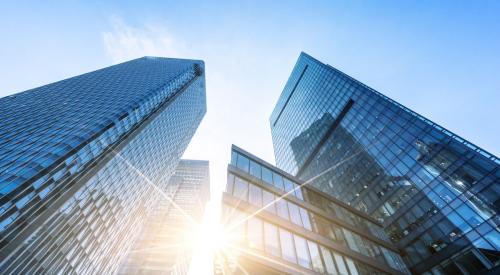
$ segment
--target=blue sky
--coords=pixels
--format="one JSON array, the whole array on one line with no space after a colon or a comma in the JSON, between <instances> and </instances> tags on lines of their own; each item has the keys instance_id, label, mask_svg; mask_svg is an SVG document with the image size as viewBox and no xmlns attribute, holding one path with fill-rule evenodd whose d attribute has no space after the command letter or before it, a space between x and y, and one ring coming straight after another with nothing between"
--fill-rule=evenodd
<instances>
[{"instance_id":1,"label":"blue sky","mask_svg":"<svg viewBox=\"0 0 500 275\"><path fill-rule=\"evenodd\" d=\"M236 1L218 2L160 1L156 2L98 1L41 1L35 2L11 1L0 4L0 76L0 95L4 96L143 55L158 55L202 59L206 61L208 104L208 112L185 157L213 160L211 172L213 184L224 184L225 167L229 159L230 144L234 143L273 163L273 153L268 118L300 52L304 51L324 62L330 64L496 155L500 152L498 115L500 107L500 1L318 1Z\"/></svg>"}]
</instances>

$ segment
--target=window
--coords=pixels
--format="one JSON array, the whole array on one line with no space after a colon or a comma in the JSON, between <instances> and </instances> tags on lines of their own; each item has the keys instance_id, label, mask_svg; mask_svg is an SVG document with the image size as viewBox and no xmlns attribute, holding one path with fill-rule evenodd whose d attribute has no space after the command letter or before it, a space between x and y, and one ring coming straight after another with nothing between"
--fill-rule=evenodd
<instances>
[{"instance_id":1,"label":"window","mask_svg":"<svg viewBox=\"0 0 500 275\"><path fill-rule=\"evenodd\" d=\"M306 240L300 236L294 235L295 245L297 253L298 263L302 266L307 268L311 268L311 260L309 256L308 248Z\"/></svg>"},{"instance_id":2,"label":"window","mask_svg":"<svg viewBox=\"0 0 500 275\"><path fill-rule=\"evenodd\" d=\"M337 266L339 271L339 274L344 275L348 275L349 273L348 274L347 268L345 264L342 256L341 255L334 252L332 252Z\"/></svg>"},{"instance_id":3,"label":"window","mask_svg":"<svg viewBox=\"0 0 500 275\"><path fill-rule=\"evenodd\" d=\"M265 222L264 225L265 248L265 251L271 254L272 255L280 257L281 256L280 249L278 233L278 229L275 225L268 223Z\"/></svg>"},{"instance_id":4,"label":"window","mask_svg":"<svg viewBox=\"0 0 500 275\"><path fill-rule=\"evenodd\" d=\"M242 200L245 200L246 202L248 195L248 183L244 180L238 177L235 177L234 190L234 196Z\"/></svg>"},{"instance_id":5,"label":"window","mask_svg":"<svg viewBox=\"0 0 500 275\"><path fill-rule=\"evenodd\" d=\"M280 175L276 173L273 173L273 176L274 184L278 189L283 190L284 190L284 188L283 177Z\"/></svg>"},{"instance_id":6,"label":"window","mask_svg":"<svg viewBox=\"0 0 500 275\"><path fill-rule=\"evenodd\" d=\"M288 205L291 221L294 223L300 226L302 226L301 218L300 216L299 207L296 205L292 203L288 202Z\"/></svg>"},{"instance_id":7,"label":"window","mask_svg":"<svg viewBox=\"0 0 500 275\"><path fill-rule=\"evenodd\" d=\"M262 189L253 184L249 184L249 202L259 207L262 207Z\"/></svg>"},{"instance_id":8,"label":"window","mask_svg":"<svg viewBox=\"0 0 500 275\"><path fill-rule=\"evenodd\" d=\"M301 187L300 187L296 184L294 184L295 192L295 196L301 200L304 200L302 192Z\"/></svg>"},{"instance_id":9,"label":"window","mask_svg":"<svg viewBox=\"0 0 500 275\"><path fill-rule=\"evenodd\" d=\"M293 239L293 237L291 233L283 229L279 228L280 239L281 243L281 250L283 259L284 259L290 262L297 263L297 259L296 257Z\"/></svg>"},{"instance_id":10,"label":"window","mask_svg":"<svg viewBox=\"0 0 500 275\"><path fill-rule=\"evenodd\" d=\"M279 216L287 220L289 220L289 216L287 207L287 203L286 200L282 199L278 199L276 202L277 212Z\"/></svg>"},{"instance_id":11,"label":"window","mask_svg":"<svg viewBox=\"0 0 500 275\"><path fill-rule=\"evenodd\" d=\"M231 194L233 194L234 180L234 175L229 173L228 172L228 176L226 188L226 193Z\"/></svg>"},{"instance_id":12,"label":"window","mask_svg":"<svg viewBox=\"0 0 500 275\"><path fill-rule=\"evenodd\" d=\"M250 174L260 179L261 177L261 166L257 163L253 161L250 161Z\"/></svg>"},{"instance_id":13,"label":"window","mask_svg":"<svg viewBox=\"0 0 500 275\"><path fill-rule=\"evenodd\" d=\"M238 154L237 167L248 173L249 169L249 159L246 157L240 154Z\"/></svg>"},{"instance_id":14,"label":"window","mask_svg":"<svg viewBox=\"0 0 500 275\"><path fill-rule=\"evenodd\" d=\"M357 275L359 274L355 265L352 259L346 258L345 258L348 268L349 266L349 270L351 274L352 275Z\"/></svg>"},{"instance_id":15,"label":"window","mask_svg":"<svg viewBox=\"0 0 500 275\"><path fill-rule=\"evenodd\" d=\"M335 264L332 258L332 256L329 250L326 248L322 246L320 246L321 251L325 263L326 271L329 275L337 275L338 273L336 269Z\"/></svg>"},{"instance_id":16,"label":"window","mask_svg":"<svg viewBox=\"0 0 500 275\"><path fill-rule=\"evenodd\" d=\"M265 167L262 167L262 180L269 184L273 185L272 171Z\"/></svg>"},{"instance_id":17,"label":"window","mask_svg":"<svg viewBox=\"0 0 500 275\"><path fill-rule=\"evenodd\" d=\"M274 202L275 198L274 194L269 192L265 190L263 190L263 204L265 208L266 206L265 210L270 212L274 214L276 214L276 207Z\"/></svg>"},{"instance_id":18,"label":"window","mask_svg":"<svg viewBox=\"0 0 500 275\"><path fill-rule=\"evenodd\" d=\"M314 271L319 273L323 273L325 272L324 269L322 262L321 257L319 253L318 245L315 243L308 240L307 242L311 258L312 266Z\"/></svg>"},{"instance_id":19,"label":"window","mask_svg":"<svg viewBox=\"0 0 500 275\"><path fill-rule=\"evenodd\" d=\"M300 207L299 208L300 214L302 221L304 227L309 230L312 231L312 229L308 213L304 208Z\"/></svg>"},{"instance_id":20,"label":"window","mask_svg":"<svg viewBox=\"0 0 500 275\"><path fill-rule=\"evenodd\" d=\"M263 249L262 228L263 224L262 220L256 218L252 218L248 220L248 241L249 245L251 248L255 248L261 250Z\"/></svg>"},{"instance_id":21,"label":"window","mask_svg":"<svg viewBox=\"0 0 500 275\"><path fill-rule=\"evenodd\" d=\"M292 195L294 195L294 191L291 191L294 189L294 185L289 179L285 178L284 179L284 186L286 193L291 192Z\"/></svg>"}]
</instances>

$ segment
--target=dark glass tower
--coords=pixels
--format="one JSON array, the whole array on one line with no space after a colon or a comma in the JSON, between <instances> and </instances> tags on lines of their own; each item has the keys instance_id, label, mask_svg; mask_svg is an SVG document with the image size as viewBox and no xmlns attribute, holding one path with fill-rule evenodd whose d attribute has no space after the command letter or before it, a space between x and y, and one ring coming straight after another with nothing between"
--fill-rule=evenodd
<instances>
[{"instance_id":1,"label":"dark glass tower","mask_svg":"<svg viewBox=\"0 0 500 275\"><path fill-rule=\"evenodd\" d=\"M500 256L499 210L500 204L500 163L499 159L334 68L302 52L270 118L276 160L278 167L380 221L393 242L400 250L412 272L441 274L499 272Z\"/></svg>"},{"instance_id":2,"label":"dark glass tower","mask_svg":"<svg viewBox=\"0 0 500 275\"><path fill-rule=\"evenodd\" d=\"M50 273L60 272L67 273L98 274L115 272L120 262L135 240L149 216L162 198L161 192L167 189L169 180L180 158L206 111L204 65L203 61L144 57L30 90L0 99L0 268L3 274Z\"/></svg>"},{"instance_id":3,"label":"dark glass tower","mask_svg":"<svg viewBox=\"0 0 500 275\"><path fill-rule=\"evenodd\" d=\"M223 274L347 274L359 275L382 274L398 274L409 273L396 247L389 241L380 223L366 214L353 208L312 186L306 185L302 181L245 151L233 145L231 163L228 168L228 180L223 199L223 220L229 245L216 258L216 272Z\"/></svg>"},{"instance_id":4,"label":"dark glass tower","mask_svg":"<svg viewBox=\"0 0 500 275\"><path fill-rule=\"evenodd\" d=\"M162 199L147 222L143 231L128 254L127 258L120 269L119 274L168 274L179 275L188 273L194 247L193 238L197 233L198 225L201 223L205 207L210 195L209 162L201 160L186 160L181 160L169 182L166 194L170 199Z\"/></svg>"}]
</instances>

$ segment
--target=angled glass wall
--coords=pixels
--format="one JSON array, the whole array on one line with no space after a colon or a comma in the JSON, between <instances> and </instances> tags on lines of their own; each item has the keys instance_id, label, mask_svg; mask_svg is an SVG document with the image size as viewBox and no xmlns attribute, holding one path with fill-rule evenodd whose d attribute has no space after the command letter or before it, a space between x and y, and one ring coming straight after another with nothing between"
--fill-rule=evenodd
<instances>
[{"instance_id":1,"label":"angled glass wall","mask_svg":"<svg viewBox=\"0 0 500 275\"><path fill-rule=\"evenodd\" d=\"M414 273L431 272L435 274L475 273L498 270L500 262L500 236L498 211L500 204L500 160L495 156L483 150L332 67L302 52L271 115L270 122L277 166L342 201L368 214L382 223L392 242L404 251L405 259Z\"/></svg>"}]
</instances>

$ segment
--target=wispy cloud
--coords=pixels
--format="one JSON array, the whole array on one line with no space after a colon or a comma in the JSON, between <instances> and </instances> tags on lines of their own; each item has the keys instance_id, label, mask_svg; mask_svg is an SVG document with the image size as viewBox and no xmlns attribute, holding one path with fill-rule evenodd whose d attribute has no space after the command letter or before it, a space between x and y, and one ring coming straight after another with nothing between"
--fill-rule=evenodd
<instances>
[{"instance_id":1,"label":"wispy cloud","mask_svg":"<svg viewBox=\"0 0 500 275\"><path fill-rule=\"evenodd\" d=\"M109 55L113 62L117 63L147 55L154 56L163 56L174 57L179 56L184 53L182 43L174 38L164 26L151 24L140 26L133 26L124 21L120 16L111 16L109 20L110 30L102 33L102 37L106 53Z\"/></svg>"}]
</instances>

